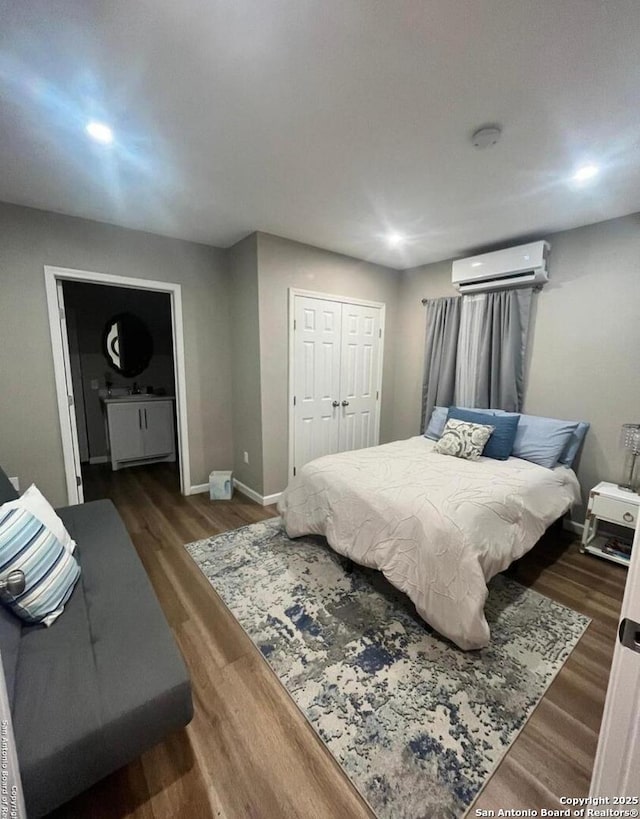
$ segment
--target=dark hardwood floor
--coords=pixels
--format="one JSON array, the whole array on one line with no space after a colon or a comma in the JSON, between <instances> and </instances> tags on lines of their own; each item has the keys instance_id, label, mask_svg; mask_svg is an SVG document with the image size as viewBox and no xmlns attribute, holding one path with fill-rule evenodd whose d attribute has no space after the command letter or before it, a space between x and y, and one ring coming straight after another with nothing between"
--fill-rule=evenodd
<instances>
[{"instance_id":1,"label":"dark hardwood floor","mask_svg":"<svg viewBox=\"0 0 640 819\"><path fill-rule=\"evenodd\" d=\"M180 496L176 470L168 463L112 473L108 466L92 467L84 472L86 498L110 497L122 515L189 667L193 683L195 717L189 726L57 811L55 817L79 817L152 819L221 817L228 819L298 817L308 819L372 817L368 809L286 693L280 683L183 549L185 543L274 516L276 507L263 508L236 492L232 501L210 501L207 495ZM517 581L593 618L592 623L473 807L478 808L558 808L560 795L587 795L603 706L626 573L622 567L580 553L572 536L555 529L509 572Z\"/></svg>"}]
</instances>

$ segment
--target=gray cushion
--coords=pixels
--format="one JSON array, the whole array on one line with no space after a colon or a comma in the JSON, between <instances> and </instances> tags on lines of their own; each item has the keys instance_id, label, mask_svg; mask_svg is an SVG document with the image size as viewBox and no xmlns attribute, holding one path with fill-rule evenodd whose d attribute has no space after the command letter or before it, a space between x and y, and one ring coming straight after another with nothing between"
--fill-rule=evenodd
<instances>
[{"instance_id":1,"label":"gray cushion","mask_svg":"<svg viewBox=\"0 0 640 819\"><path fill-rule=\"evenodd\" d=\"M22 627L20 621L11 613L0 605L0 651L10 705L13 703L15 674L19 650L21 631ZM17 499L19 495L9 480L5 472L0 467L0 504Z\"/></svg>"},{"instance_id":2,"label":"gray cushion","mask_svg":"<svg viewBox=\"0 0 640 819\"><path fill-rule=\"evenodd\" d=\"M9 480L5 472L0 467L0 505L8 501L14 500L18 498L19 494Z\"/></svg>"},{"instance_id":3,"label":"gray cushion","mask_svg":"<svg viewBox=\"0 0 640 819\"><path fill-rule=\"evenodd\" d=\"M29 817L43 815L160 741L167 733L188 723L192 715L191 690L187 671L147 577L122 522L110 501L100 501L57 511L77 544L76 553L82 568L81 578L63 614L50 629L24 626L18 662L13 714L19 760Z\"/></svg>"},{"instance_id":4,"label":"gray cushion","mask_svg":"<svg viewBox=\"0 0 640 819\"><path fill-rule=\"evenodd\" d=\"M15 678L21 639L22 624L20 620L2 605L0 605L0 652L10 706L13 706Z\"/></svg>"}]
</instances>

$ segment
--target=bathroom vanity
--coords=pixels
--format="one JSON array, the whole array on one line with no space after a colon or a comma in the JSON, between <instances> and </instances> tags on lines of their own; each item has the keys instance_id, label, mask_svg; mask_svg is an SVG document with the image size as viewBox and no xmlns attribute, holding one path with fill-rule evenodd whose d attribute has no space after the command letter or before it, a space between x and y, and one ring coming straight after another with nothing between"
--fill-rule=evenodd
<instances>
[{"instance_id":1,"label":"bathroom vanity","mask_svg":"<svg viewBox=\"0 0 640 819\"><path fill-rule=\"evenodd\" d=\"M176 461L176 452L174 414L174 397L147 395L142 394L102 398L110 460L114 471L124 467L164 461Z\"/></svg>"}]
</instances>

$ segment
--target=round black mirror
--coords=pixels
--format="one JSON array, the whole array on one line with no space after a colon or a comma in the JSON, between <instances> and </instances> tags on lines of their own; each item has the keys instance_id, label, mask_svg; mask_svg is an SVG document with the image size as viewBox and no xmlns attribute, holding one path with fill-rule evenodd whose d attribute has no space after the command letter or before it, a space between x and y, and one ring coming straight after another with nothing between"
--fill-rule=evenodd
<instances>
[{"instance_id":1,"label":"round black mirror","mask_svg":"<svg viewBox=\"0 0 640 819\"><path fill-rule=\"evenodd\" d=\"M134 377L142 373L148 366L153 353L153 339L144 322L136 316L130 313L121 313L111 318L105 325L102 342L103 352L109 365L117 372L125 377Z\"/></svg>"}]
</instances>

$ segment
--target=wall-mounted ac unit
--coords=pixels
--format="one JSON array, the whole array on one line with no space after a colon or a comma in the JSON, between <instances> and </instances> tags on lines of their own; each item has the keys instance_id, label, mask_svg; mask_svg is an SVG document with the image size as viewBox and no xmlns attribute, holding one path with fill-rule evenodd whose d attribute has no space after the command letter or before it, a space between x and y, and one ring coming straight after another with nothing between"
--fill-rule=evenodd
<instances>
[{"instance_id":1,"label":"wall-mounted ac unit","mask_svg":"<svg viewBox=\"0 0 640 819\"><path fill-rule=\"evenodd\" d=\"M547 262L550 245L544 240L454 261L452 265L452 283L463 293L477 292L522 286L541 285L548 281Z\"/></svg>"}]
</instances>

